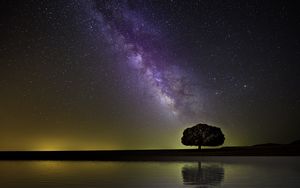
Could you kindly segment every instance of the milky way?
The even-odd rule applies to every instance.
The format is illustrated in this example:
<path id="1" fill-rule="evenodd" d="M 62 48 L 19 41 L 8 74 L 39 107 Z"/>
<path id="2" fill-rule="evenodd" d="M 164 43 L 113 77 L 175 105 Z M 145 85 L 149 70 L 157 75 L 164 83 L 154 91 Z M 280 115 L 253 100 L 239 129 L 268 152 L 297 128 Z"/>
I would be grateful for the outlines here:
<path id="1" fill-rule="evenodd" d="M 101 1 L 101 6 L 97 6 L 97 3 L 90 3 L 87 10 L 91 18 L 96 20 L 101 31 L 99 35 L 103 36 L 109 47 L 118 57 L 120 61 L 128 64 L 136 73 L 139 77 L 140 84 L 147 87 L 149 91 L 172 115 L 185 117 L 186 115 L 191 116 L 197 114 L 201 106 L 201 98 L 199 94 L 199 89 L 193 82 L 193 76 L 185 70 L 176 65 L 176 60 L 168 56 L 167 49 L 168 47 L 164 45 L 162 32 L 158 26 L 153 24 L 149 21 L 144 19 L 143 14 L 130 7 L 126 1 L 121 2 L 115 1 L 108 1 L 106 3 Z"/>

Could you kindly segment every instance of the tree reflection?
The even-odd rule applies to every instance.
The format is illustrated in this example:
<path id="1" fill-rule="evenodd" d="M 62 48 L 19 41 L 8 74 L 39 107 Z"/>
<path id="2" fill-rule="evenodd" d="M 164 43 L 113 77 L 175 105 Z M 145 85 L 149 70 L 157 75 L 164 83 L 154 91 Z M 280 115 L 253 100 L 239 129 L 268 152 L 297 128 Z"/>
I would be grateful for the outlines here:
<path id="1" fill-rule="evenodd" d="M 184 185 L 199 185 L 195 187 L 203 188 L 209 186 L 215 186 L 220 185 L 224 178 L 224 169 L 221 165 L 215 164 L 203 164 L 200 162 L 197 163 L 192 165 L 185 165 L 182 169 L 182 173 L 183 181 Z"/>

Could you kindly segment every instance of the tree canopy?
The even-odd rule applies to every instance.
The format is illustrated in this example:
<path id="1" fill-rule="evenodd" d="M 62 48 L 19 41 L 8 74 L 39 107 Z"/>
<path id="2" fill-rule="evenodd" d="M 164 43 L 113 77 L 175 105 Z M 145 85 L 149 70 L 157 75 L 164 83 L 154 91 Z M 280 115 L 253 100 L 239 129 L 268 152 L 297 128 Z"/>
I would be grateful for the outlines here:
<path id="1" fill-rule="evenodd" d="M 181 139 L 182 144 L 189 146 L 198 146 L 200 150 L 202 145 L 203 146 L 218 146 L 223 144 L 225 139 L 224 135 L 221 130 L 220 128 L 212 126 L 205 124 L 201 124 L 201 123 L 189 128 L 184 129 L 183 135 Z"/>

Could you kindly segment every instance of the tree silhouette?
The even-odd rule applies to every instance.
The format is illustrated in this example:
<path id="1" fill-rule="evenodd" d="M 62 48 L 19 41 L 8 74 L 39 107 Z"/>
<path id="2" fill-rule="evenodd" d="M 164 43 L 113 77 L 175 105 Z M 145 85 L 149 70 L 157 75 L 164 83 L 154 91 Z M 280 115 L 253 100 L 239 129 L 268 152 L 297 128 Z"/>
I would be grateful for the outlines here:
<path id="1" fill-rule="evenodd" d="M 189 146 L 198 146 L 198 149 L 201 149 L 201 146 L 218 146 L 223 144 L 225 139 L 225 138 L 220 128 L 200 123 L 192 127 L 188 128 L 184 130 L 183 135 L 181 139 L 182 144 Z"/>

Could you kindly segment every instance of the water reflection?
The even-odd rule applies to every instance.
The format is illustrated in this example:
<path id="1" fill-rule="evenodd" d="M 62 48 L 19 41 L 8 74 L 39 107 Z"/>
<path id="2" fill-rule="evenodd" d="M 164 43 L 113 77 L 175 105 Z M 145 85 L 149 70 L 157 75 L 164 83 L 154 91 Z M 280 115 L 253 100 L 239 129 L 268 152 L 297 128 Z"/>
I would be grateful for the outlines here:
<path id="1" fill-rule="evenodd" d="M 198 162 L 198 163 L 186 165 L 182 168 L 182 176 L 184 185 L 198 185 L 195 187 L 203 188 L 209 186 L 216 186 L 220 185 L 224 178 L 224 168 L 219 164 L 210 164 Z"/>
<path id="2" fill-rule="evenodd" d="M 152 187 L 159 188 L 189 187 L 193 188 L 200 187 L 256 187 L 261 188 L 270 187 L 274 188 L 291 187 L 300 187 L 300 157 L 211 157 L 202 159 L 201 163 L 197 161 L 183 162 L 127 162 L 83 161 L 0 161 L 0 187 L 19 188 L 27 187 L 34 188 L 50 188 L 54 187 L 67 188 L 97 187 L 98 188 L 148 188 Z"/>

